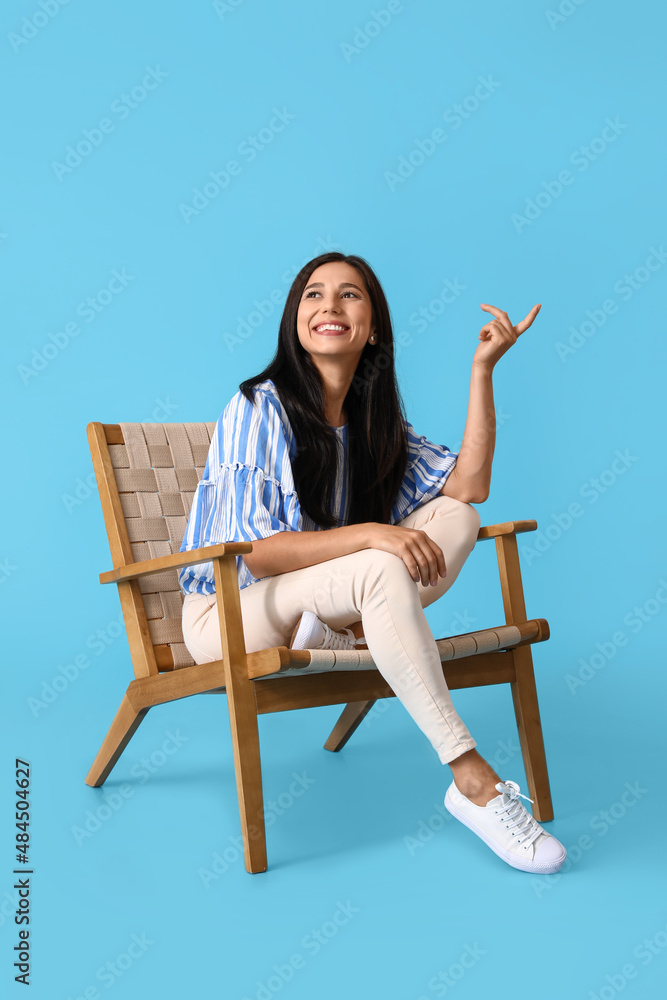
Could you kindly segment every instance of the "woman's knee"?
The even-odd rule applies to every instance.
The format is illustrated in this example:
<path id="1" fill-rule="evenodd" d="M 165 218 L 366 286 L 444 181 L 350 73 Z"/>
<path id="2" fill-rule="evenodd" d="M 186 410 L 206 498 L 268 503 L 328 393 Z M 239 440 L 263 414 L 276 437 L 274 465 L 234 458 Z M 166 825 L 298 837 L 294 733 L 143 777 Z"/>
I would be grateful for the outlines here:
<path id="1" fill-rule="evenodd" d="M 457 534 L 462 540 L 463 547 L 469 555 L 475 547 L 478 537 L 481 521 L 481 517 L 478 510 L 474 507 L 467 503 L 459 501 L 461 508 L 457 525 Z"/>
<path id="2" fill-rule="evenodd" d="M 198 599 L 185 600 L 183 607 L 181 624 L 184 644 L 197 665 L 221 659 L 221 643 L 218 626 L 217 606 L 214 599 L 198 595 Z"/>
<path id="3" fill-rule="evenodd" d="M 481 517 L 477 508 L 468 503 L 452 497 L 440 495 L 419 508 L 424 511 L 432 505 L 434 514 L 421 526 L 427 529 L 429 523 L 437 519 L 446 518 L 446 523 L 455 526 L 454 530 L 457 537 L 469 537 L 472 546 L 476 540 L 481 524 Z"/>
<path id="4" fill-rule="evenodd" d="M 464 509 L 461 513 L 469 530 L 476 540 L 481 524 L 481 516 L 478 509 L 469 503 L 459 501 Z"/>
<path id="5" fill-rule="evenodd" d="M 222 659 L 221 649 L 213 648 L 203 648 L 203 644 L 201 638 L 196 639 L 191 632 L 184 630 L 183 635 L 185 646 L 197 665 L 213 662 Z"/>
<path id="6" fill-rule="evenodd" d="M 373 547 L 361 550 L 371 568 L 381 574 L 392 573 L 396 571 L 397 566 L 405 566 L 403 559 L 395 553 Z"/>

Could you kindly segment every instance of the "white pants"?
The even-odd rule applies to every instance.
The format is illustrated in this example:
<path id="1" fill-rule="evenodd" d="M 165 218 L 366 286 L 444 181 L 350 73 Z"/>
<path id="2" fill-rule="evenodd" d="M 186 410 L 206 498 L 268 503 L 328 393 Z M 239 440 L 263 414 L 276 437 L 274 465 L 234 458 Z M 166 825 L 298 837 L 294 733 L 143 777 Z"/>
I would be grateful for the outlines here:
<path id="1" fill-rule="evenodd" d="M 312 611 L 335 631 L 361 620 L 365 640 L 376 666 L 445 764 L 476 746 L 476 742 L 454 709 L 433 634 L 423 610 L 450 589 L 476 542 L 481 519 L 476 507 L 440 494 L 398 523 L 402 526 L 424 530 L 443 550 L 447 574 L 434 587 L 414 581 L 401 557 L 383 550 L 367 548 L 293 571 L 268 577 L 241 589 L 240 598 L 247 653 L 279 645 L 288 646 L 294 628 L 303 611 Z M 185 644 L 197 664 L 223 659 L 215 595 L 188 594 L 184 599 L 182 623 Z"/>

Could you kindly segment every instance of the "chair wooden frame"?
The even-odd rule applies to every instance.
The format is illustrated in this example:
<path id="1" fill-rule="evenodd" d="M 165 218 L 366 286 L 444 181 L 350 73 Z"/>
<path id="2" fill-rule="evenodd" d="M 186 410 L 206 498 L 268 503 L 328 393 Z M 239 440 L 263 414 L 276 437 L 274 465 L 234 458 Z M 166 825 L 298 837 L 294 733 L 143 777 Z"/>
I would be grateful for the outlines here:
<path id="1" fill-rule="evenodd" d="M 227 697 L 246 871 L 254 874 L 267 870 L 267 862 L 258 721 L 261 714 L 334 704 L 346 705 L 323 747 L 338 752 L 345 745 L 377 699 L 396 696 L 377 668 L 309 673 L 276 678 L 275 673 L 310 663 L 310 652 L 282 646 L 246 653 L 235 557 L 252 551 L 252 542 L 225 543 L 135 563 L 108 447 L 123 441 L 120 425 L 89 423 L 87 431 L 114 568 L 99 575 L 100 583 L 117 583 L 134 672 L 115 717 L 85 780 L 89 786 L 102 786 L 150 707 L 201 693 L 226 693 Z M 534 816 L 543 823 L 554 818 L 530 645 L 549 639 L 549 627 L 545 618 L 527 621 L 516 534 L 537 529 L 536 520 L 523 520 L 479 527 L 478 540 L 495 539 L 505 622 L 518 628 L 521 638 L 509 647 L 442 662 L 449 690 L 509 682 Z M 223 660 L 173 670 L 164 649 L 152 642 L 139 581 L 140 577 L 209 561 L 213 561 Z"/>

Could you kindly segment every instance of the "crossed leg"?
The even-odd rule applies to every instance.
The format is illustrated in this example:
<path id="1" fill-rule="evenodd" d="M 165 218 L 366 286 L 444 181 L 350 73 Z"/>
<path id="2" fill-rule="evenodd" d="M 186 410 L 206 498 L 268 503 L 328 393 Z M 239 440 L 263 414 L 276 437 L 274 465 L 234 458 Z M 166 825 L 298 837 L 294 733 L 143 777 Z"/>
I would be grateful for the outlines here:
<path id="1" fill-rule="evenodd" d="M 500 780 L 475 749 L 476 743 L 452 704 L 437 647 L 423 610 L 451 587 L 476 542 L 480 521 L 477 509 L 456 499 L 440 495 L 422 505 L 399 524 L 424 529 L 444 550 L 447 574 L 432 587 L 413 580 L 401 557 L 379 549 L 365 549 L 286 573 L 274 575 L 244 588 L 240 593 L 246 651 L 251 651 L 287 644 L 301 612 L 309 610 L 337 631 L 348 622 L 361 627 L 375 664 L 434 747 L 442 763 L 450 764 L 458 790 L 482 806 L 496 794 L 495 783 Z M 186 644 L 197 664 L 222 658 L 215 596 L 191 595 L 184 604 L 183 631 Z"/>
<path id="2" fill-rule="evenodd" d="M 466 540 L 465 533 L 459 534 L 459 544 L 454 547 L 449 544 L 454 527 L 451 522 L 443 519 L 442 514 L 453 509 L 458 514 L 463 513 L 451 504 L 443 504 L 441 496 L 423 505 L 406 518 L 398 522 L 401 526 L 422 529 L 437 542 L 445 553 L 447 576 L 439 578 L 435 586 L 416 583 L 422 606 L 426 607 L 434 602 L 451 587 L 476 541 L 480 520 L 476 508 L 470 508 L 475 514 L 466 516 L 472 525 L 471 533 Z M 455 782 L 460 791 L 477 805 L 483 805 L 498 793 L 494 786 L 501 779 L 476 749 L 471 748 L 448 762 Z M 364 627 L 361 619 L 346 625 L 358 639 L 364 636 Z M 360 643 L 357 648 L 364 649 L 368 646 Z M 472 543 L 466 552 L 467 545 L 472 537 Z"/>

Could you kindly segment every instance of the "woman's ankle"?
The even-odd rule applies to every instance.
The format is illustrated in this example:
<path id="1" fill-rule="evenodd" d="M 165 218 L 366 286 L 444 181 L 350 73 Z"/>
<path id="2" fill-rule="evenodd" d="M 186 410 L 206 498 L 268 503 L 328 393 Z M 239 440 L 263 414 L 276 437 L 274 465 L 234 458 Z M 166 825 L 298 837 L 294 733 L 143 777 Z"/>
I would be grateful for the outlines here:
<path id="1" fill-rule="evenodd" d="M 347 627 L 352 631 L 356 639 L 362 638 L 364 635 L 364 631 L 362 621 L 356 622 Z M 365 644 L 358 644 L 356 648 L 359 649 L 367 649 L 367 645 Z"/>
<path id="2" fill-rule="evenodd" d="M 474 748 L 449 763 L 455 784 L 459 791 L 475 804 L 482 806 L 486 805 L 489 800 L 498 794 L 495 784 L 501 780 L 491 766 Z"/>

